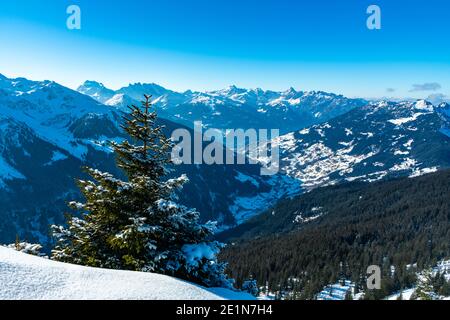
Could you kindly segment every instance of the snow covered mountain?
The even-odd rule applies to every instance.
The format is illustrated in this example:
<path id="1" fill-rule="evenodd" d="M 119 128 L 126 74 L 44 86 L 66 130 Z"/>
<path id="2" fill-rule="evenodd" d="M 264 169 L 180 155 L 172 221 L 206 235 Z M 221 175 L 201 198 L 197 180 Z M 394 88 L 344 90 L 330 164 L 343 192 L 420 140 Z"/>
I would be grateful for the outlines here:
<path id="1" fill-rule="evenodd" d="M 121 135 L 117 129 L 117 122 L 120 118 L 118 113 L 114 110 L 95 101 L 87 96 L 79 94 L 54 82 L 49 81 L 35 82 L 23 78 L 9 79 L 2 77 L 0 81 L 0 95 L 1 115 L 4 125 L 9 122 L 19 122 L 24 124 L 43 139 L 60 147 L 75 157 L 81 159 L 87 154 L 89 147 L 97 149 L 101 146 L 86 138 L 109 138 L 113 139 Z M 97 126 L 90 126 L 94 121 Z"/>
<path id="2" fill-rule="evenodd" d="M 199 210 L 204 220 L 218 220 L 222 228 L 240 223 L 271 206 L 280 198 L 300 192 L 302 187 L 306 189 L 347 180 L 374 181 L 386 177 L 400 175 L 417 175 L 450 166 L 450 124 L 450 108 L 447 103 L 434 107 L 425 101 L 411 102 L 380 102 L 361 106 L 363 100 L 350 100 L 340 96 L 318 92 L 298 92 L 293 89 L 280 93 L 268 91 L 239 89 L 234 87 L 207 93 L 189 92 L 177 93 L 153 84 L 135 84 L 114 92 L 95 82 L 88 82 L 76 92 L 51 81 L 35 82 L 23 78 L 11 79 L 0 75 L 0 204 L 3 210 L 0 214 L 0 243 L 12 242 L 18 233 L 22 239 L 48 244 L 48 224 L 62 224 L 67 200 L 78 200 L 80 196 L 73 179 L 85 177 L 80 168 L 86 165 L 120 175 L 115 166 L 113 154 L 107 144 L 107 140 L 121 140 L 125 138 L 119 127 L 123 104 L 135 103 L 142 92 L 152 93 L 156 98 L 159 114 L 166 112 L 167 118 L 173 119 L 182 114 L 187 123 L 200 119 L 224 127 L 271 127 L 282 124 L 284 129 L 302 127 L 300 114 L 307 110 L 315 122 L 340 114 L 337 118 L 280 136 L 281 173 L 274 176 L 261 176 L 259 165 L 176 165 L 174 174 L 186 173 L 190 180 L 180 197 L 182 202 Z M 161 119 L 169 134 L 181 125 L 169 120 Z"/>
<path id="3" fill-rule="evenodd" d="M 281 133 L 285 133 L 325 121 L 342 114 L 354 108 L 366 105 L 366 101 L 362 99 L 349 99 L 339 95 L 318 91 L 305 92 L 297 91 L 292 88 L 283 92 L 267 91 L 260 89 L 243 89 L 232 86 L 225 89 L 207 92 L 198 92 L 188 91 L 180 93 L 169 90 L 155 84 L 133 84 L 115 91 L 107 89 L 101 84 L 93 81 L 87 81 L 77 90 L 105 104 L 121 108 L 131 103 L 138 103 L 144 93 L 152 94 L 156 104 L 164 118 L 192 127 L 194 121 L 202 121 L 205 128 L 229 129 L 238 128 L 246 129 L 251 128 L 279 128 Z"/>
<path id="4" fill-rule="evenodd" d="M 119 126 L 122 112 L 116 108 L 105 105 L 87 96 L 50 81 L 38 82 L 28 80 L 23 78 L 11 79 L 0 77 L 0 204 L 2 208 L 0 215 L 0 243 L 13 242 L 17 234 L 23 239 L 48 244 L 48 225 L 55 223 L 63 223 L 63 215 L 67 210 L 66 201 L 79 199 L 80 195 L 74 182 L 75 178 L 85 178 L 80 167 L 88 165 L 121 176 L 114 163 L 114 156 L 107 144 L 107 140 L 121 140 L 125 138 Z M 248 216 L 256 214 L 263 207 L 267 207 L 288 193 L 299 192 L 298 182 L 280 175 L 269 177 L 261 176 L 259 165 L 238 165 L 234 166 L 206 165 L 193 166 L 189 165 L 175 166 L 175 174 L 186 173 L 190 180 L 180 197 L 181 201 L 187 205 L 198 209 L 204 220 L 218 220 L 221 226 L 232 225 Z M 182 126 L 167 120 L 160 120 L 166 127 L 166 134 L 170 134 L 173 130 Z"/>
<path id="5" fill-rule="evenodd" d="M 0 246 L 0 300 L 67 300 L 196 300 L 221 300 L 225 299 L 240 300 L 254 300 L 251 295 L 241 292 L 236 292 L 222 288 L 206 288 L 167 276 L 151 273 L 101 269 L 74 265 L 57 262 L 19 252 Z"/>
<path id="6" fill-rule="evenodd" d="M 324 185 L 335 184 L 342 181 L 362 180 L 371 182 L 387 177 L 406 175 L 414 176 L 450 167 L 450 108 L 447 103 L 435 107 L 426 101 L 420 100 L 416 102 L 379 102 L 358 108 L 324 123 L 284 135 L 276 139 L 280 147 L 281 170 L 289 176 L 301 180 L 303 188 L 312 188 Z"/>

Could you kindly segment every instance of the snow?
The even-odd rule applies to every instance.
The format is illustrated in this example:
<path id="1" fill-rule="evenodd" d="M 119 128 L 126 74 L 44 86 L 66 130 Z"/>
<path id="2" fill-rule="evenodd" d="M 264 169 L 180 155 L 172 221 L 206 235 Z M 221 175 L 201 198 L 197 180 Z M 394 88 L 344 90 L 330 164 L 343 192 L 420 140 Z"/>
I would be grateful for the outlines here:
<path id="1" fill-rule="evenodd" d="M 260 184 L 257 180 L 250 176 L 244 174 L 240 172 L 238 172 L 236 177 L 234 178 L 242 183 L 249 182 L 255 186 L 257 188 L 259 188 Z"/>
<path id="2" fill-rule="evenodd" d="M 395 150 L 394 153 L 394 155 L 407 155 L 410 153 L 407 151 Z"/>
<path id="3" fill-rule="evenodd" d="M 403 124 L 411 122 L 417 120 L 418 118 L 419 117 L 425 114 L 420 112 L 414 114 L 410 117 L 395 119 L 387 120 L 391 123 L 398 126 Z"/>
<path id="4" fill-rule="evenodd" d="M 26 179 L 23 175 L 6 162 L 7 161 L 0 156 L 0 188 L 4 188 L 5 186 L 5 180 L 20 179 Z"/>
<path id="5" fill-rule="evenodd" d="M 306 128 L 304 129 L 300 131 L 299 130 L 299 134 L 304 135 L 306 135 L 310 133 L 310 129 L 308 128 Z"/>
<path id="6" fill-rule="evenodd" d="M 267 182 L 272 186 L 268 192 L 261 192 L 253 196 L 248 196 L 236 197 L 233 203 L 229 208 L 235 219 L 237 224 L 241 224 L 242 223 L 256 214 L 267 209 L 269 207 L 273 205 L 275 200 L 287 196 L 292 196 L 298 194 L 301 189 L 301 182 L 295 179 L 292 179 L 283 175 L 275 175 L 270 177 L 270 178 Z M 275 188 L 275 186 L 283 186 L 279 187 Z"/>
<path id="7" fill-rule="evenodd" d="M 427 168 L 415 169 L 411 175 L 408 176 L 411 178 L 412 178 L 424 175 L 425 174 L 433 173 L 438 171 L 438 168 L 436 167 L 429 167 L 431 168 Z"/>
<path id="8" fill-rule="evenodd" d="M 405 158 L 403 162 L 399 164 L 394 165 L 390 170 L 391 171 L 396 171 L 411 170 L 416 166 L 417 162 L 415 159 L 407 158 Z"/>
<path id="9" fill-rule="evenodd" d="M 107 100 L 104 104 L 110 106 L 120 106 L 127 103 L 126 96 L 122 93 L 119 94 L 116 94 L 111 98 Z"/>
<path id="10" fill-rule="evenodd" d="M 254 298 L 247 293 L 237 292 L 221 288 L 206 288 L 168 276 L 150 273 L 93 268 L 74 265 L 58 262 L 25 254 L 5 247 L 0 247 L 0 300 L 10 299 L 15 300 L 40 300 L 44 299 L 57 300 L 75 299 L 80 300 L 126 300 L 130 299 L 147 300 L 205 300 L 238 299 L 249 300 Z"/>
<path id="11" fill-rule="evenodd" d="M 184 245 L 182 249 L 185 256 L 186 260 L 189 265 L 196 265 L 203 259 L 213 260 L 218 253 L 217 251 L 217 247 L 214 247 L 209 244 L 203 243 L 199 243 L 201 244 L 196 244 Z"/>
<path id="12" fill-rule="evenodd" d="M 284 150 L 293 150 L 295 149 L 297 145 L 296 144 L 297 140 L 295 137 L 294 133 L 291 133 L 272 139 L 272 142 L 276 145 L 277 145 Z"/>
<path id="13" fill-rule="evenodd" d="M 374 133 L 370 132 L 361 132 L 361 135 L 368 137 L 366 138 L 370 138 L 374 137 Z"/>
<path id="14" fill-rule="evenodd" d="M 364 154 L 356 155 L 350 154 L 354 146 L 350 146 L 334 151 L 322 142 L 318 142 L 304 149 L 288 158 L 282 159 L 288 162 L 284 168 L 285 172 L 290 176 L 302 181 L 302 186 L 306 188 L 313 188 L 327 183 L 331 174 L 335 172 L 350 173 L 353 166 L 375 155 L 378 152 L 374 151 Z M 284 151 L 283 145 L 279 148 Z"/>
<path id="15" fill-rule="evenodd" d="M 437 263 L 431 270 L 431 275 L 435 276 L 439 273 L 443 273 L 446 280 L 450 282 L 450 260 L 442 260 Z M 417 290 L 417 286 L 412 287 L 414 288 L 409 288 L 393 294 L 387 297 L 386 296 L 386 300 L 397 300 L 401 293 L 402 297 L 402 300 L 410 300 L 412 295 Z M 434 293 L 434 299 L 441 300 L 449 300 L 450 297 L 440 296 Z M 424 277 L 423 272 L 420 272 L 416 274 L 418 278 L 421 279 Z M 407 265 L 407 269 L 410 269 L 412 267 L 417 267 L 417 263 L 412 265 Z"/>
<path id="16" fill-rule="evenodd" d="M 410 300 L 410 299 L 412 295 L 415 291 L 417 289 L 413 288 L 409 288 L 411 289 L 406 289 L 401 291 L 401 292 L 396 293 L 387 297 L 386 300 L 397 300 L 401 294 L 402 297 L 402 300 Z"/>
<path id="17" fill-rule="evenodd" d="M 302 213 L 296 215 L 293 221 L 293 223 L 300 223 L 298 224 L 307 223 L 313 221 L 319 218 L 324 214 L 322 213 L 320 213 L 312 216 L 306 217 L 304 218 Z"/>
<path id="18" fill-rule="evenodd" d="M 87 145 L 93 144 L 89 141 L 77 141 L 70 129 L 71 125 L 78 119 L 90 114 L 95 115 L 104 115 L 114 123 L 113 109 L 107 106 L 101 104 L 87 96 L 59 85 L 54 82 L 46 81 L 38 82 L 27 80 L 22 78 L 2 80 L 0 84 L 6 94 L 0 97 L 0 103 L 4 106 L 1 111 L 1 116 L 10 117 L 32 129 L 37 136 L 46 141 L 68 152 L 73 156 L 82 160 L 88 151 Z M 19 94 L 17 88 L 21 89 Z"/>
<path id="19" fill-rule="evenodd" d="M 62 161 L 68 159 L 67 155 L 64 154 L 59 151 L 54 151 L 52 155 L 51 160 L 47 163 L 44 165 L 50 165 L 58 161 Z"/>
<path id="20" fill-rule="evenodd" d="M 262 108 L 258 108 L 257 111 L 257 112 L 262 113 L 267 113 L 267 110 L 266 110 Z"/>
<path id="21" fill-rule="evenodd" d="M 449 137 L 450 137 L 450 129 L 448 128 L 442 128 L 440 131 L 441 133 Z"/>
<path id="22" fill-rule="evenodd" d="M 330 285 L 326 286 L 317 296 L 317 300 L 345 300 L 346 295 L 349 291 L 349 293 L 353 293 L 355 285 L 355 284 L 348 280 L 345 280 L 344 286 L 339 283 L 337 283 Z"/>
<path id="23" fill-rule="evenodd" d="M 429 112 L 433 112 L 433 106 L 432 104 L 427 102 L 424 100 L 420 100 L 416 102 L 414 106 L 415 106 L 416 109 L 420 110 L 424 110 Z"/>
<path id="24" fill-rule="evenodd" d="M 404 144 L 402 145 L 407 148 L 409 150 L 411 150 L 412 143 L 414 142 L 414 139 L 410 139 Z"/>

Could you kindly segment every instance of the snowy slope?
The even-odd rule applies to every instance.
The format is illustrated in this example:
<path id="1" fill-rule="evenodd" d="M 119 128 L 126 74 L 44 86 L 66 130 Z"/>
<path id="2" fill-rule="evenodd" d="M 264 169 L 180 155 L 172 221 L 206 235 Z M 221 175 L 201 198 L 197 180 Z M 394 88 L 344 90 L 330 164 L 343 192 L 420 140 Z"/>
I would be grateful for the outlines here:
<path id="1" fill-rule="evenodd" d="M 450 167 L 450 121 L 447 104 L 436 108 L 426 101 L 420 100 L 416 102 L 381 102 L 357 108 L 327 122 L 281 136 L 275 139 L 280 148 L 281 170 L 289 176 L 301 181 L 303 187 L 309 189 L 325 185 L 330 185 L 345 181 L 361 180 L 371 182 L 388 177 L 408 175 L 412 177 Z"/>
<path id="2" fill-rule="evenodd" d="M 50 81 L 31 81 L 24 78 L 11 79 L 0 76 L 0 208 L 0 243 L 12 243 L 17 234 L 23 239 L 49 246 L 48 226 L 55 223 L 60 224 L 64 223 L 63 213 L 67 210 L 66 201 L 79 200 L 80 194 L 74 182 L 78 178 L 84 178 L 82 166 L 90 166 L 120 176 L 121 172 L 117 170 L 111 150 L 108 145 L 108 140 L 121 141 L 125 136 L 120 127 L 122 113 L 121 109 L 107 104 L 124 103 L 133 103 L 142 91 L 158 95 L 163 89 L 155 85 L 134 85 L 126 90 L 128 94 L 110 91 L 102 85 L 88 82 L 82 92 L 91 95 L 99 101 Z M 180 195 L 180 203 L 198 209 L 204 221 L 217 220 L 221 227 L 233 225 L 273 204 L 282 196 L 300 191 L 298 182 L 280 175 L 268 177 L 261 176 L 259 165 L 204 165 L 199 166 L 185 165 L 175 166 L 173 175 L 187 174 L 190 180 Z M 161 118 L 159 124 L 165 126 L 165 134 L 170 135 L 172 131 L 184 126 Z M 219 179 L 222 183 L 208 183 L 212 179 Z"/>
<path id="3" fill-rule="evenodd" d="M 445 279 L 450 282 L 450 260 L 442 260 L 437 263 L 431 270 L 432 277 L 438 274 L 444 274 Z M 398 300 L 400 295 L 402 296 L 402 300 L 410 300 L 413 295 L 416 291 L 417 285 L 412 288 L 406 289 L 386 297 L 386 300 Z M 434 292 L 432 295 L 434 300 L 450 300 L 450 296 L 442 296 Z M 426 281 L 422 272 L 417 273 L 418 278 Z"/>
<path id="4" fill-rule="evenodd" d="M 293 88 L 280 92 L 259 89 L 246 89 L 230 86 L 221 90 L 202 92 L 188 91 L 181 93 L 172 91 L 155 84 L 133 84 L 115 91 L 106 88 L 101 84 L 94 81 L 87 81 L 79 87 L 78 91 L 110 106 L 122 109 L 131 103 L 137 104 L 144 93 L 153 95 L 154 102 L 163 117 L 182 124 L 192 127 L 194 121 L 202 121 L 205 128 L 229 129 L 234 128 L 274 128 L 279 127 L 281 133 L 285 133 L 325 121 L 366 104 L 364 99 L 350 99 L 340 95 L 318 91 L 297 91 Z"/>
<path id="5" fill-rule="evenodd" d="M 317 296 L 317 300 L 345 300 L 347 293 L 349 293 L 353 294 L 355 285 L 351 281 L 347 280 L 345 280 L 345 284 L 337 283 L 330 285 L 326 286 Z"/>
<path id="6" fill-rule="evenodd" d="M 75 157 L 82 160 L 86 157 L 90 147 L 99 148 L 95 140 L 101 137 L 105 138 L 118 139 L 122 134 L 116 129 L 120 114 L 114 109 L 104 105 L 91 98 L 51 81 L 31 81 L 24 78 L 9 79 L 0 77 L 0 116 L 5 119 L 13 119 L 17 122 L 23 123 L 33 130 L 38 137 L 63 149 Z M 97 127 L 86 131 L 86 127 L 91 123 L 101 121 L 101 125 L 96 123 Z"/>
<path id="7" fill-rule="evenodd" d="M 253 298 L 249 294 L 218 288 L 207 289 L 193 284 L 170 277 L 157 274 L 92 268 L 62 263 L 25 254 L 0 246 L 0 299 L 11 299 L 15 300 L 24 299 L 40 300 L 45 299 L 55 300 L 66 299 L 88 300 L 99 299 L 112 300 L 121 299 L 170 300 L 196 300 L 239 299 L 248 300 Z"/>

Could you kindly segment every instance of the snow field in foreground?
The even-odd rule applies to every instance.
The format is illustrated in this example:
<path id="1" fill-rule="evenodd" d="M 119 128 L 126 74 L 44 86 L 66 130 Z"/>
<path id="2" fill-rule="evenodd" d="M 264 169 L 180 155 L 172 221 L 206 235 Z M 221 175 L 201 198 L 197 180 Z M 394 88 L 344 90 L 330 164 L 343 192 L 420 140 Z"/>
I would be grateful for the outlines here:
<path id="1" fill-rule="evenodd" d="M 79 300 L 129 300 L 141 299 L 146 300 L 216 300 L 221 299 L 244 300 L 252 299 L 252 295 L 220 288 L 206 288 L 181 280 L 172 277 L 151 273 L 93 268 L 80 266 L 58 262 L 25 254 L 0 246 L 0 299 L 13 300 L 25 299 L 30 300 L 39 300 L 43 299 L 60 300 L 72 299 Z"/>

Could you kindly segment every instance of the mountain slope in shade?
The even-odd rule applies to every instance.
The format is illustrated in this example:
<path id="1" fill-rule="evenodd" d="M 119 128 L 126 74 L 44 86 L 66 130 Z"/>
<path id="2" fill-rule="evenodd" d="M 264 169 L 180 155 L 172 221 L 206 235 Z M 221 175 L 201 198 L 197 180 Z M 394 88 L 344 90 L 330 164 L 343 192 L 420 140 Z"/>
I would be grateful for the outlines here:
<path id="1" fill-rule="evenodd" d="M 0 205 L 3 209 L 0 213 L 0 243 L 12 243 L 17 235 L 31 242 L 39 242 L 48 247 L 50 240 L 48 234 L 50 224 L 63 222 L 63 215 L 68 210 L 66 203 L 71 200 L 81 200 L 79 192 L 75 184 L 77 178 L 87 178 L 81 170 L 83 166 L 90 166 L 121 176 L 114 163 L 114 156 L 108 144 L 108 140 L 122 141 L 125 137 L 119 126 L 121 121 L 122 111 L 102 104 L 89 97 L 61 86 L 53 82 L 35 82 L 24 79 L 12 79 L 2 78 L 0 82 Z M 236 224 L 266 208 L 285 195 L 298 192 L 300 188 L 296 180 L 279 175 L 266 177 L 260 175 L 260 165 L 181 165 L 174 167 L 173 175 L 187 174 L 190 180 L 180 195 L 180 202 L 198 209 L 203 220 L 217 220 L 222 228 Z M 183 126 L 161 118 L 160 123 L 166 127 L 165 134 L 170 135 L 172 131 Z"/>
<path id="2" fill-rule="evenodd" d="M 0 300 L 93 300 L 221 300 L 225 299 L 242 300 L 254 300 L 251 295 L 241 292 L 236 292 L 221 288 L 206 288 L 177 279 L 159 274 L 105 269 L 86 267 L 57 262 L 8 249 L 0 246 Z"/>
<path id="3" fill-rule="evenodd" d="M 442 168 L 450 167 L 450 139 L 448 135 L 449 121 L 447 104 L 436 107 L 425 101 L 421 100 L 415 102 L 380 102 L 355 109 L 330 121 L 282 136 L 276 139 L 280 147 L 281 170 L 289 176 L 301 180 L 303 188 L 313 188 L 345 181 L 361 180 L 371 182 L 387 177 L 406 175 L 416 176 Z"/>
<path id="4" fill-rule="evenodd" d="M 229 129 L 238 128 L 246 129 L 251 128 L 279 128 L 281 133 L 285 133 L 328 120 L 352 109 L 365 105 L 366 101 L 362 99 L 349 99 L 340 95 L 318 91 L 305 92 L 297 91 L 292 88 L 283 92 L 267 91 L 260 89 L 243 89 L 233 86 L 220 90 L 205 92 L 198 92 L 188 91 L 180 93 L 169 90 L 155 84 L 132 84 L 113 92 L 102 85 L 92 81 L 87 81 L 77 90 L 101 102 L 121 109 L 130 103 L 136 103 L 144 93 L 153 95 L 155 105 L 159 108 L 162 116 L 173 121 L 192 127 L 194 121 L 202 121 L 205 128 Z"/>
<path id="5" fill-rule="evenodd" d="M 229 263 L 229 270 L 238 283 L 250 274 L 261 283 L 268 281 L 271 291 L 279 289 L 279 284 L 302 283 L 297 289 L 304 292 L 304 298 L 310 298 L 322 289 L 327 284 L 336 282 L 340 276 L 340 264 L 344 263 L 348 278 L 354 281 L 360 279 L 360 275 L 366 273 L 368 265 L 378 265 L 383 267 L 382 277 L 388 281 L 381 291 L 375 291 L 377 295 L 383 297 L 403 288 L 411 287 L 410 278 L 402 270 L 406 270 L 407 265 L 417 264 L 418 270 L 422 270 L 442 259 L 447 259 L 450 255 L 449 231 L 450 225 L 450 170 L 442 170 L 414 178 L 404 177 L 370 183 L 364 182 L 351 182 L 315 189 L 307 193 L 279 202 L 276 206 L 257 216 L 237 228 L 228 230 L 219 236 L 224 240 L 228 240 L 232 243 L 222 251 L 222 258 Z M 391 274 L 385 269 L 395 265 L 397 279 L 390 283 Z"/>

